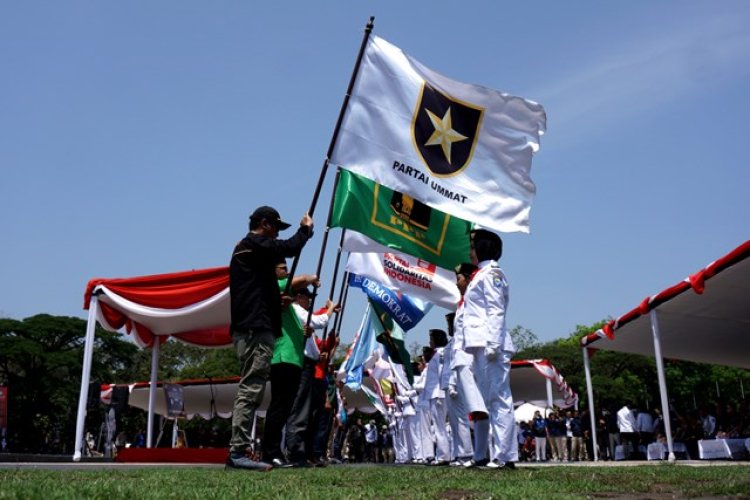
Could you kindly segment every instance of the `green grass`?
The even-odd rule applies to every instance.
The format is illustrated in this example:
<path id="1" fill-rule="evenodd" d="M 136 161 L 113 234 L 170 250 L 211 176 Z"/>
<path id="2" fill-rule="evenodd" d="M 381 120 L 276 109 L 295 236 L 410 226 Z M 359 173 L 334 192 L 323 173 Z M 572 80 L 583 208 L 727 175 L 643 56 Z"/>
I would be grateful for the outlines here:
<path id="1" fill-rule="evenodd" d="M 484 470 L 458 470 L 450 468 L 369 466 L 330 467 L 322 469 L 284 469 L 265 473 L 205 468 L 152 468 L 121 470 L 48 470 L 8 469 L 0 470 L 0 498 L 100 498 L 104 499 L 167 498 L 240 498 L 244 499 L 299 498 L 364 498 L 397 499 L 428 498 L 441 499 L 480 498 L 581 498 L 589 497 L 618 498 L 667 498 L 732 496 L 736 498 L 750 498 L 750 466 L 735 465 L 699 467 L 660 464 L 628 467 L 525 467 L 510 471 Z"/>

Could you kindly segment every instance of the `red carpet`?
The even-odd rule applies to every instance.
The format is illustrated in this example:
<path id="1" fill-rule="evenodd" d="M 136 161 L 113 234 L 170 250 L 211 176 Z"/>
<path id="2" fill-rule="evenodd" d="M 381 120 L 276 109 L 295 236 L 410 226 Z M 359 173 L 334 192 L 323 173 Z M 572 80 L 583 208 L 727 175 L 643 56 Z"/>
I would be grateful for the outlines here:
<path id="1" fill-rule="evenodd" d="M 228 448 L 131 448 L 120 449 L 115 460 L 115 461 L 129 463 L 225 463 L 228 456 Z"/>

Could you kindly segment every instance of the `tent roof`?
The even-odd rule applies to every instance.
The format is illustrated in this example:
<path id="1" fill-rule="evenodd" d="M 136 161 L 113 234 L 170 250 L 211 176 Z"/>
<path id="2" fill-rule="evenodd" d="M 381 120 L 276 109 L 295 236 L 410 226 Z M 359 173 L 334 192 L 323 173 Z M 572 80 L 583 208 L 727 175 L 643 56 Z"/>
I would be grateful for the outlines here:
<path id="1" fill-rule="evenodd" d="M 547 403 L 546 380 L 550 379 L 552 387 L 552 396 L 554 404 L 562 409 L 575 405 L 579 396 L 569 387 L 562 376 L 552 363 L 545 359 L 536 360 L 515 360 L 511 362 L 512 367 L 511 376 L 511 390 L 515 404 L 527 402 L 546 407 Z"/>
<path id="2" fill-rule="evenodd" d="M 84 310 L 89 308 L 91 297 L 96 295 L 99 306 L 97 319 L 104 328 L 113 331 L 125 327 L 127 332 L 132 334 L 140 346 L 151 346 L 156 336 L 163 336 L 162 341 L 171 335 L 184 342 L 204 347 L 219 347 L 231 345 L 229 326 L 230 313 L 229 292 L 229 267 L 218 267 L 208 269 L 130 278 L 106 279 L 92 279 L 87 285 L 84 297 Z"/>
<path id="3" fill-rule="evenodd" d="M 622 352 L 654 356 L 654 348 L 649 311 L 657 310 L 662 355 L 666 358 L 750 368 L 750 271 L 750 239 L 731 252 L 673 286 L 645 299 L 635 308 L 609 323 L 603 328 L 583 338 L 582 345 Z"/>

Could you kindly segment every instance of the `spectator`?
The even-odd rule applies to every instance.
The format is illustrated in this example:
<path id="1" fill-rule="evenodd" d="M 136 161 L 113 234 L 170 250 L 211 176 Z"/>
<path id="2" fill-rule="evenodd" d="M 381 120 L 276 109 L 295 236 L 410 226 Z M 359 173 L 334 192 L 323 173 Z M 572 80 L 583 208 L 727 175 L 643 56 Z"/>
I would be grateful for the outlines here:
<path id="1" fill-rule="evenodd" d="M 378 439 L 378 430 L 374 420 L 370 420 L 367 424 L 364 425 L 365 453 L 365 460 L 369 462 L 377 462 L 376 451 Z"/>
<path id="2" fill-rule="evenodd" d="M 536 411 L 531 424 L 531 429 L 535 442 L 535 460 L 538 462 L 542 462 L 547 460 L 547 439 L 548 435 L 547 424 L 547 419 L 541 415 L 540 411 Z"/>
<path id="3" fill-rule="evenodd" d="M 566 440 L 566 432 L 565 423 L 557 410 L 548 417 L 548 427 L 549 433 L 553 447 L 553 460 L 559 462 L 563 462 L 568 460 L 568 456 Z"/>
<path id="4" fill-rule="evenodd" d="M 583 426 L 578 411 L 573 412 L 568 412 L 569 416 L 568 425 L 571 436 L 571 448 L 570 461 L 581 461 L 586 460 L 586 448 L 584 442 Z"/>
<path id="5" fill-rule="evenodd" d="M 638 436 L 636 430 L 636 421 L 633 412 L 626 403 L 617 413 L 617 418 L 618 426 L 625 456 L 626 459 L 630 459 L 633 451 L 637 449 L 638 441 Z"/>

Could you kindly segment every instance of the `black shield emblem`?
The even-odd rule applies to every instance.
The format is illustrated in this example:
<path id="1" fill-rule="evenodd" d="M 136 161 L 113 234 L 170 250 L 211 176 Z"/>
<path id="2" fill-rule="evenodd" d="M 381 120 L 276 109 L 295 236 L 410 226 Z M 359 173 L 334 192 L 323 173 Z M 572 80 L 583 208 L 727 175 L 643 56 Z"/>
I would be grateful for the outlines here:
<path id="1" fill-rule="evenodd" d="M 433 175 L 440 177 L 450 177 L 464 169 L 471 161 L 478 136 L 484 112 L 484 108 L 452 98 L 438 91 L 425 82 L 422 89 L 412 120 L 412 138 L 416 149 Z"/>
<path id="2" fill-rule="evenodd" d="M 394 191 L 390 203 L 392 208 L 399 217 L 405 222 L 418 228 L 426 231 L 429 227 L 430 223 L 431 208 L 423 203 L 405 194 Z"/>

